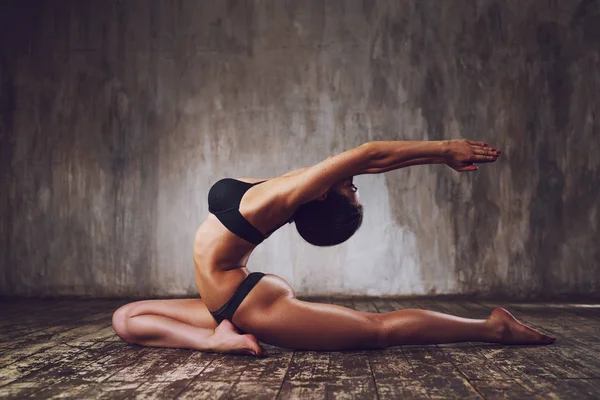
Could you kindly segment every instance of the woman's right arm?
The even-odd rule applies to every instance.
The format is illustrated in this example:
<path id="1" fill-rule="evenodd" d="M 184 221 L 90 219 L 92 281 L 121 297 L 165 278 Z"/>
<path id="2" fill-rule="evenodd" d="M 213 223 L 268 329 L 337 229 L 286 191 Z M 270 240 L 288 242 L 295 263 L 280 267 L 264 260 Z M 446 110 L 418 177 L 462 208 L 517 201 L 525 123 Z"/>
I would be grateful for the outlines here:
<path id="1" fill-rule="evenodd" d="M 494 162 L 501 152 L 488 147 L 485 143 L 466 140 L 449 140 L 447 141 L 379 141 L 369 142 L 335 156 L 330 157 L 292 177 L 287 180 L 286 197 L 291 208 L 320 197 L 335 183 L 346 178 L 358 175 L 381 173 L 413 165 L 439 163 L 445 163 L 459 172 L 478 169 L 473 163 Z"/>
<path id="2" fill-rule="evenodd" d="M 467 140 L 458 140 L 414 142 L 400 141 L 386 141 L 370 142 L 372 160 L 369 167 L 362 173 L 369 174 L 385 172 L 414 165 L 443 163 L 460 172 L 476 170 L 474 163 L 494 162 L 501 153 L 496 149 L 488 147 L 486 143 Z"/>

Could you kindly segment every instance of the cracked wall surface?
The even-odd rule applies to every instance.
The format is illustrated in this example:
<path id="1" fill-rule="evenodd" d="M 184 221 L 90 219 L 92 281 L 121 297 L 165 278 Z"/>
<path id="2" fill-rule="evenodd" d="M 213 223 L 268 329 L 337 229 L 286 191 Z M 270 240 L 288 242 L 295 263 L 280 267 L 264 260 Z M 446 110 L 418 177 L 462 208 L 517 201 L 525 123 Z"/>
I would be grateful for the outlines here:
<path id="1" fill-rule="evenodd" d="M 303 242 L 292 225 L 285 226 L 256 249 L 248 264 L 250 270 L 276 273 L 291 283 L 298 295 L 405 295 L 458 294 L 520 298 L 598 295 L 600 287 L 599 204 L 600 190 L 600 0 L 544 0 L 264 1 L 8 1 L 0 5 L 0 219 L 0 295 L 155 296 L 197 296 L 192 265 L 192 244 L 195 231 L 208 212 L 206 200 L 210 185 L 222 177 L 270 177 L 311 164 L 370 140 L 434 140 L 466 137 L 486 141 L 505 152 L 497 163 L 481 166 L 479 172 L 459 174 L 442 165 L 422 166 L 355 178 L 366 213 L 362 229 L 345 244 L 332 248 L 315 248 Z"/>

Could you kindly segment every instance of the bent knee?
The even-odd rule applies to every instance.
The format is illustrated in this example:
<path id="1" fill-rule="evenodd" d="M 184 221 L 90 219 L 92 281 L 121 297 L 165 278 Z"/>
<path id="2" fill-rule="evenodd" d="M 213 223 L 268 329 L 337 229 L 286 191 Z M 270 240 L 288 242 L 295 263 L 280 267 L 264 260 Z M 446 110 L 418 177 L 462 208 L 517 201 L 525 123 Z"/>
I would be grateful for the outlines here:
<path id="1" fill-rule="evenodd" d="M 369 323 L 369 335 L 371 338 L 369 342 L 372 348 L 379 349 L 384 349 L 389 347 L 390 339 L 390 333 L 382 317 L 382 314 L 373 314 L 368 317 Z"/>
<path id="2" fill-rule="evenodd" d="M 113 329 L 118 336 L 123 340 L 128 343 L 134 343 L 134 336 L 129 328 L 129 321 L 132 316 L 132 303 L 123 306 L 118 309 L 113 313 L 112 318 L 112 325 Z"/>

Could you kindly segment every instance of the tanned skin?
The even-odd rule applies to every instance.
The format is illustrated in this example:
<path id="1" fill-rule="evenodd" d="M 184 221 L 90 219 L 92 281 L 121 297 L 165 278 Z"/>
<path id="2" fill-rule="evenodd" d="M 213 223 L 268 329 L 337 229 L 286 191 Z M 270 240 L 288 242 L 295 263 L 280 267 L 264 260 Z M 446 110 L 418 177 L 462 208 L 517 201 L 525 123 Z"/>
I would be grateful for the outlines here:
<path id="1" fill-rule="evenodd" d="M 113 314 L 113 326 L 118 335 L 127 342 L 148 346 L 196 349 L 206 351 L 247 354 L 261 356 L 264 352 L 258 341 L 292 349 L 336 351 L 342 350 L 377 349 L 406 344 L 437 344 L 470 341 L 509 344 L 552 344 L 556 339 L 520 323 L 506 310 L 496 307 L 487 319 L 468 319 L 431 311 L 416 309 L 400 310 L 381 314 L 362 312 L 335 305 L 306 302 L 297 299 L 291 286 L 284 279 L 272 274 L 265 275 L 242 302 L 231 321 L 224 320 L 219 326 L 209 312 L 219 309 L 230 297 L 248 274 L 247 261 L 256 246 L 227 230 L 215 216 L 210 213 L 197 230 L 194 245 L 194 259 L 196 283 L 202 298 L 140 301 L 124 305 Z M 376 174 L 421 164 L 444 164 L 458 172 L 472 172 L 478 169 L 477 164 L 495 162 L 502 153 L 483 142 L 460 139 L 443 141 L 381 141 L 369 142 L 335 156 L 331 156 L 316 165 L 292 171 L 253 187 L 244 194 L 240 204 L 240 213 L 261 232 L 268 232 L 289 219 L 300 205 L 313 200 L 322 200 L 332 191 L 342 194 L 355 203 L 360 203 L 359 193 L 353 190 L 353 177 L 362 174 Z M 247 182 L 256 182 L 260 179 L 239 178 Z"/>

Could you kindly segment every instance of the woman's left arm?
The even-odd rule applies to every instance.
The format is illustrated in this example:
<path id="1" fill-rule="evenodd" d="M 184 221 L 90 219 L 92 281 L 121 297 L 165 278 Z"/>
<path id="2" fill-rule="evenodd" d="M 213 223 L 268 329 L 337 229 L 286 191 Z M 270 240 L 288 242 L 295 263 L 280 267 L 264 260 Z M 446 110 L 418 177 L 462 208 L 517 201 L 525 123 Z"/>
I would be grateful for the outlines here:
<path id="1" fill-rule="evenodd" d="M 239 178 L 239 180 L 249 183 L 254 183 L 261 182 L 269 180 L 274 178 L 265 178 L 261 179 L 255 178 Z M 286 177 L 293 176 L 298 174 L 306 170 L 309 167 L 306 167 L 298 169 L 289 172 L 281 176 Z"/>

